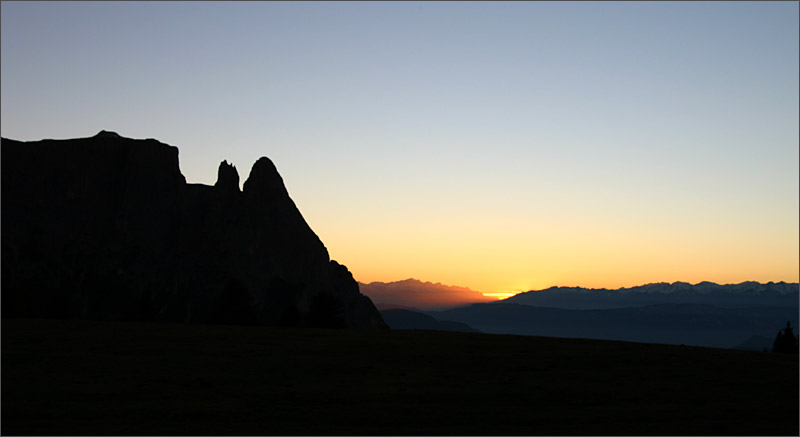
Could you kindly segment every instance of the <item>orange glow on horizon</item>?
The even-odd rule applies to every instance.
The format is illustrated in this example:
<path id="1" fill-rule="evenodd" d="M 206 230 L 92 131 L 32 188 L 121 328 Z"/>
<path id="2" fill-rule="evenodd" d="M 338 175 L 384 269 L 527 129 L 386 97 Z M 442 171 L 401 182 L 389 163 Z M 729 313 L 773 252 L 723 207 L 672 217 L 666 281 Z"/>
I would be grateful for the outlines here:
<path id="1" fill-rule="evenodd" d="M 614 289 L 663 282 L 673 282 L 734 284 L 749 281 L 798 283 L 800 253 L 797 211 L 766 216 L 745 211 L 738 212 L 716 211 L 716 204 L 691 205 L 696 211 L 688 216 L 683 209 L 633 208 L 597 198 L 586 198 L 584 202 L 562 205 L 553 199 L 549 209 L 528 212 L 517 205 L 514 210 L 497 205 L 493 208 L 436 209 L 436 204 L 428 204 L 423 215 L 417 211 L 373 208 L 370 213 L 343 217 L 318 211 L 319 219 L 312 219 L 313 227 L 327 247 L 331 257 L 349 268 L 356 280 L 363 282 L 389 282 L 410 278 L 468 288 L 497 299 L 532 290 L 540 290 L 555 286 Z"/>
<path id="2" fill-rule="evenodd" d="M 488 297 L 493 297 L 497 299 L 498 300 L 509 298 L 516 295 L 520 293 L 521 292 L 485 292 L 481 295 Z"/>

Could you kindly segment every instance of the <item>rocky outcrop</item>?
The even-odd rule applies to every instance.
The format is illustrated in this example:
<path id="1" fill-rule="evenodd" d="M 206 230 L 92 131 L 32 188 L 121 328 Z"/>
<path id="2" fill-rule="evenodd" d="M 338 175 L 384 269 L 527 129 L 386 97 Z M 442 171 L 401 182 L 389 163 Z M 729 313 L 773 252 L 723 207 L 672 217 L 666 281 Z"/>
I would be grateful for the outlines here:
<path id="1" fill-rule="evenodd" d="M 233 191 L 239 192 L 239 177 L 238 172 L 233 164 L 229 164 L 225 159 L 220 165 L 218 169 L 218 178 L 215 186 L 222 190 Z"/>
<path id="2" fill-rule="evenodd" d="M 275 165 L 267 158 L 257 160 L 240 192 L 238 170 L 223 160 L 215 186 L 186 183 L 178 168 L 178 149 L 154 140 L 126 139 L 105 130 L 93 138 L 24 142 L 2 139 L 2 280 L 3 316 L 180 321 L 206 323 L 239 321 L 270 325 L 306 326 L 310 303 L 320 294 L 333 294 L 348 328 L 386 328 L 372 302 L 361 293 L 347 268 L 331 260 L 325 247 L 307 224 L 289 196 Z"/>

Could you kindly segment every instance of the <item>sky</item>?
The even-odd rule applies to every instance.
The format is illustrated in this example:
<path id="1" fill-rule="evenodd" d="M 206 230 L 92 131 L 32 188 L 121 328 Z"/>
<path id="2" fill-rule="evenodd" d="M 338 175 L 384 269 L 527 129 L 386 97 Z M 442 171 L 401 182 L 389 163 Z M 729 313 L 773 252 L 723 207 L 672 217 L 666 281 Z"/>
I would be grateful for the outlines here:
<path id="1" fill-rule="evenodd" d="M 155 138 L 180 149 L 180 167 L 188 182 L 213 184 L 222 159 L 236 165 L 243 183 L 256 159 L 266 155 L 276 164 L 296 205 L 335 259 L 348 267 L 356 279 L 364 283 L 414 278 L 495 293 L 512 293 L 556 285 L 612 288 L 658 282 L 798 281 L 800 228 L 798 2 L 21 2 L 0 2 L 0 129 L 3 137 L 20 140 L 89 137 L 104 129 L 132 138 Z"/>

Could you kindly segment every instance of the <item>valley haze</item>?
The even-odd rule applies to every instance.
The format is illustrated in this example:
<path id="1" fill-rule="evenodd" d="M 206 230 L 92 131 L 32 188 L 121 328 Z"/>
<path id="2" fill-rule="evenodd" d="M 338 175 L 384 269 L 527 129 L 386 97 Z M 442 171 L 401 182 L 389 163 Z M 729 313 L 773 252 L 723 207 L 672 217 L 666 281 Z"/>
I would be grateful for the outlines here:
<path id="1" fill-rule="evenodd" d="M 771 350 L 777 333 L 787 321 L 798 327 L 800 284 L 783 282 L 762 284 L 755 282 L 721 285 L 709 282 L 702 282 L 694 285 L 682 282 L 652 284 L 615 290 L 574 287 L 557 287 L 521 293 L 507 299 L 468 304 L 428 306 L 434 299 L 427 297 L 419 299 L 419 289 L 424 283 L 406 280 L 394 283 L 395 300 L 382 289 L 373 295 L 372 288 L 359 284 L 363 292 L 374 299 L 388 325 L 394 329 L 424 329 L 467 332 L 474 331 L 489 333 L 598 339 L 755 350 Z M 433 295 L 442 290 L 444 297 L 462 288 L 428 284 L 427 291 Z"/>

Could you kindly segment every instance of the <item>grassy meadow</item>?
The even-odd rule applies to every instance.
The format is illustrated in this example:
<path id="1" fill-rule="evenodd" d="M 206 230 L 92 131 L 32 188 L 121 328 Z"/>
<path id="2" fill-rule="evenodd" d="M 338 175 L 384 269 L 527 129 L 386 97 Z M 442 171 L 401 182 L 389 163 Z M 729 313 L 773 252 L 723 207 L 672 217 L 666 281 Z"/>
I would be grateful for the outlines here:
<path id="1" fill-rule="evenodd" d="M 2 323 L 2 420 L 0 430 L 3 435 L 597 435 L 798 435 L 798 355 L 592 340 L 425 331 L 364 331 L 50 320 L 4 319 Z"/>

